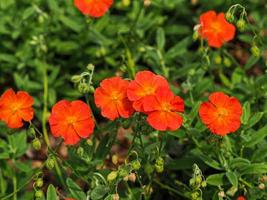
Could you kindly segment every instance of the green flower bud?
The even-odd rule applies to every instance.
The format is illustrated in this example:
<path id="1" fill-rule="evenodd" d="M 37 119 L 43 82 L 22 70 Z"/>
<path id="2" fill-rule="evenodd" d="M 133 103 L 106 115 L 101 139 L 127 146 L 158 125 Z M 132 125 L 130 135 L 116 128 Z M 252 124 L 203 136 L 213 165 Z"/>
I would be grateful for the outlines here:
<path id="1" fill-rule="evenodd" d="M 260 49 L 255 45 L 254 44 L 251 48 L 251 52 L 253 56 L 258 57 L 260 57 L 261 53 Z"/>
<path id="2" fill-rule="evenodd" d="M 135 170 L 139 170 L 141 168 L 141 164 L 139 160 L 136 160 L 132 162 L 132 168 Z"/>
<path id="3" fill-rule="evenodd" d="M 71 77 L 71 81 L 74 83 L 77 83 L 81 81 L 82 79 L 83 78 L 79 75 L 75 75 Z"/>
<path id="4" fill-rule="evenodd" d="M 95 92 L 95 88 L 92 86 L 89 87 L 89 92 L 93 94 Z"/>
<path id="5" fill-rule="evenodd" d="M 114 181 L 117 177 L 118 176 L 118 172 L 117 171 L 113 171 L 109 173 L 107 177 L 107 180 L 110 182 Z"/>
<path id="6" fill-rule="evenodd" d="M 222 62 L 222 57 L 220 55 L 216 55 L 214 58 L 214 63 L 218 65 L 220 65 Z"/>
<path id="7" fill-rule="evenodd" d="M 194 177 L 193 179 L 192 177 L 189 181 L 189 184 L 192 188 L 196 183 Z"/>
<path id="8" fill-rule="evenodd" d="M 118 162 L 119 159 L 117 155 L 113 155 L 112 158 L 112 162 L 115 166 L 116 164 L 117 166 Z"/>
<path id="9" fill-rule="evenodd" d="M 195 179 L 196 184 L 199 184 L 197 185 L 201 184 L 202 180 L 202 177 L 200 176 L 196 176 Z"/>
<path id="10" fill-rule="evenodd" d="M 91 71 L 96 67 L 92 64 L 88 64 L 87 66 L 87 70 Z"/>
<path id="11" fill-rule="evenodd" d="M 53 157 L 49 157 L 46 162 L 46 167 L 50 170 L 52 170 L 54 168 L 55 164 L 55 159 Z"/>
<path id="12" fill-rule="evenodd" d="M 246 25 L 246 21 L 244 19 L 240 19 L 238 20 L 236 25 L 238 29 L 242 32 L 245 30 Z"/>
<path id="13" fill-rule="evenodd" d="M 82 147 L 78 147 L 77 152 L 77 153 L 81 158 L 84 154 L 84 148 Z"/>
<path id="14" fill-rule="evenodd" d="M 35 130 L 33 127 L 30 127 L 28 130 L 28 134 L 31 136 L 35 136 L 36 131 Z"/>
<path id="15" fill-rule="evenodd" d="M 192 194 L 191 192 L 191 196 L 192 200 L 194 200 L 198 199 L 199 195 L 199 193 L 197 192 L 193 192 Z"/>
<path id="16" fill-rule="evenodd" d="M 119 175 L 120 177 L 124 177 L 128 175 L 129 173 L 126 169 L 122 168 L 120 169 L 119 170 Z"/>
<path id="17" fill-rule="evenodd" d="M 201 185 L 204 189 L 207 185 L 207 182 L 205 181 L 204 180 L 201 184 Z"/>
<path id="18" fill-rule="evenodd" d="M 164 166 L 162 165 L 155 164 L 155 168 L 158 173 L 162 173 L 164 170 Z"/>
<path id="19" fill-rule="evenodd" d="M 89 92 L 90 89 L 88 85 L 84 82 L 82 84 L 81 82 L 78 86 L 78 89 L 80 93 L 84 94 Z"/>
<path id="20" fill-rule="evenodd" d="M 42 190 L 38 190 L 35 192 L 35 196 L 38 200 L 38 198 L 42 198 L 43 196 L 43 191 Z"/>
<path id="21" fill-rule="evenodd" d="M 91 139 L 87 139 L 86 143 L 90 146 L 94 145 L 93 144 L 93 141 Z"/>
<path id="22" fill-rule="evenodd" d="M 39 151 L 41 148 L 41 143 L 39 139 L 37 138 L 35 138 L 32 142 L 32 146 L 35 150 Z"/>
<path id="23" fill-rule="evenodd" d="M 232 63 L 230 59 L 226 57 L 225 57 L 223 61 L 224 66 L 229 67 L 231 67 Z"/>
<path id="24" fill-rule="evenodd" d="M 226 15 L 226 20 L 231 23 L 234 21 L 234 16 L 231 12 L 227 12 Z"/>
<path id="25" fill-rule="evenodd" d="M 120 199 L 119 194 L 113 194 L 112 196 L 112 200 L 119 200 Z"/>
<path id="26" fill-rule="evenodd" d="M 194 41 L 198 40 L 199 36 L 199 35 L 198 31 L 194 31 L 193 35 L 193 39 Z"/>
<path id="27" fill-rule="evenodd" d="M 159 165 L 164 165 L 164 159 L 162 157 L 158 157 L 156 161 L 156 164 Z"/>
<path id="28" fill-rule="evenodd" d="M 35 186 L 39 188 L 41 188 L 43 185 L 43 179 L 39 178 L 35 181 Z"/>
<path id="29" fill-rule="evenodd" d="M 122 0 L 122 4 L 124 7 L 128 7 L 130 5 L 131 1 L 129 0 Z"/>

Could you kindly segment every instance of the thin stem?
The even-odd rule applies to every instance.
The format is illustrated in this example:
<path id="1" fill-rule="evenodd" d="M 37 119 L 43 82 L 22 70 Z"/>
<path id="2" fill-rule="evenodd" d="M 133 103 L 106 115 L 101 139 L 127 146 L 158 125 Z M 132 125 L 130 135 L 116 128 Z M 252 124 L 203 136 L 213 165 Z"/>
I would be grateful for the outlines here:
<path id="1" fill-rule="evenodd" d="M 47 110 L 48 94 L 48 85 L 47 68 L 45 67 L 44 66 L 43 83 L 43 105 L 42 122 L 42 129 L 44 137 L 45 142 L 49 148 L 50 144 L 48 134 L 46 126 L 47 118 Z"/>
<path id="2" fill-rule="evenodd" d="M 190 199 L 188 196 L 181 192 L 176 190 L 173 188 L 160 182 L 156 180 L 153 181 L 160 186 L 160 187 L 164 189 L 169 190 L 169 191 L 174 193 L 187 199 Z"/>
<path id="3" fill-rule="evenodd" d="M 13 200 L 17 200 L 17 180 L 16 175 L 14 170 L 13 179 Z"/>

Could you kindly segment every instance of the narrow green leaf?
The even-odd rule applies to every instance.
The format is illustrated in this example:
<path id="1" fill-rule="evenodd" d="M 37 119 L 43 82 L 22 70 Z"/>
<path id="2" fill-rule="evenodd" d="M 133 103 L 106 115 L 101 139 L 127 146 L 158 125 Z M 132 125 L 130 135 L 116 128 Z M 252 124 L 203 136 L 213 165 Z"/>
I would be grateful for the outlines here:
<path id="1" fill-rule="evenodd" d="M 157 31 L 157 35 L 156 40 L 158 48 L 158 49 L 163 50 L 165 45 L 165 33 L 163 29 L 164 28 L 158 28 Z"/>
<path id="2" fill-rule="evenodd" d="M 103 199 L 103 197 L 107 194 L 109 190 L 108 186 L 100 185 L 99 185 L 93 189 L 90 196 L 92 200 L 98 200 Z"/>
<path id="3" fill-rule="evenodd" d="M 226 175 L 228 179 L 231 183 L 233 186 L 237 188 L 238 186 L 238 179 L 237 175 L 233 172 L 229 171 L 231 172 L 227 172 Z"/>
<path id="4" fill-rule="evenodd" d="M 47 200 L 58 200 L 58 197 L 57 196 L 55 187 L 51 184 L 50 184 L 47 191 Z"/>
<path id="5" fill-rule="evenodd" d="M 222 173 L 218 174 L 215 174 L 208 176 L 206 180 L 209 185 L 218 186 L 223 185 L 223 181 L 225 174 L 226 173 Z"/>
<path id="6" fill-rule="evenodd" d="M 73 198 L 75 198 L 81 200 L 86 200 L 86 195 L 82 190 L 79 185 L 74 182 L 71 178 L 67 178 L 67 181 L 66 182 L 70 192 L 72 194 Z"/>
<path id="7" fill-rule="evenodd" d="M 249 141 L 245 143 L 246 148 L 247 147 L 251 147 L 255 145 L 264 140 L 264 139 L 267 135 L 267 125 L 264 126 L 264 127 L 259 130 L 255 132 L 254 132 Z"/>

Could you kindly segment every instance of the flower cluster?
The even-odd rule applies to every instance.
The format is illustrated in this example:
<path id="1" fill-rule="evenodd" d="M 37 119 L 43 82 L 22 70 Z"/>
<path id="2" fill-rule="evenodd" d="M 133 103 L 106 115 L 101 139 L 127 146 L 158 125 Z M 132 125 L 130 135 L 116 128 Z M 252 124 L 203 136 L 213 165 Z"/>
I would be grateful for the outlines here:
<path id="1" fill-rule="evenodd" d="M 181 114 L 184 110 L 184 102 L 180 97 L 173 94 L 170 89 L 167 81 L 164 77 L 155 74 L 149 71 L 142 71 L 137 73 L 133 81 L 129 82 L 118 77 L 109 78 L 102 81 L 99 88 L 97 88 L 94 95 L 96 104 L 101 110 L 102 115 L 108 119 L 113 120 L 119 117 L 127 118 L 131 116 L 134 111 L 146 114 L 147 116 L 147 122 L 154 128 L 161 131 L 178 129 L 182 124 L 182 118 Z"/>
<path id="2" fill-rule="evenodd" d="M 183 121 L 182 113 L 184 112 L 184 102 L 182 98 L 173 94 L 166 79 L 149 71 L 141 71 L 136 74 L 135 79 L 131 81 L 125 80 L 120 77 L 114 77 L 103 80 L 95 91 L 94 96 L 95 104 L 100 109 L 103 116 L 111 120 L 114 120 L 120 117 L 125 118 L 129 118 L 135 112 L 139 112 L 146 115 L 148 124 L 155 129 L 160 131 L 164 131 L 168 130 L 172 131 L 180 128 Z M 80 141 L 81 138 L 88 138 L 93 132 L 95 124 L 90 107 L 82 101 L 78 100 L 72 101 L 62 100 L 53 105 L 49 121 L 51 132 L 54 137 L 62 137 L 67 145 L 73 145 Z M 237 98 L 228 96 L 222 92 L 214 92 L 209 97 L 209 101 L 202 103 L 199 109 L 199 116 L 202 121 L 212 133 L 222 136 L 237 131 L 241 123 L 242 107 Z M 26 92 L 22 91 L 15 93 L 13 89 L 9 89 L 3 93 L 0 99 L 0 120 L 5 122 L 9 128 L 21 128 L 23 125 L 23 121 L 28 122 L 32 120 L 34 115 L 34 111 L 32 107 L 34 102 L 32 97 Z"/>

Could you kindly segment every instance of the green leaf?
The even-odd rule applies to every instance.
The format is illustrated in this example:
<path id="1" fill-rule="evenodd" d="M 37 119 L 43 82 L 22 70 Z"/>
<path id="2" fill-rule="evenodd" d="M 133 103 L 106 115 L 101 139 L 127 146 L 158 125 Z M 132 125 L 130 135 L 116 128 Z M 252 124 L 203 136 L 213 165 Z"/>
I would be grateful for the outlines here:
<path id="1" fill-rule="evenodd" d="M 264 114 L 263 112 L 258 112 L 256 113 L 248 120 L 246 128 L 247 129 L 254 126 L 256 124 L 260 121 Z"/>
<path id="2" fill-rule="evenodd" d="M 204 154 L 198 149 L 193 149 L 195 150 L 192 150 L 193 155 L 194 155 L 200 158 L 204 163 L 213 168 L 219 170 L 223 169 L 222 168 L 218 162 L 209 157 Z"/>
<path id="3" fill-rule="evenodd" d="M 82 190 L 79 185 L 76 184 L 71 178 L 67 178 L 67 181 L 66 182 L 70 192 L 74 199 L 75 198 L 81 200 L 86 200 L 86 195 Z"/>
<path id="4" fill-rule="evenodd" d="M 235 159 L 231 160 L 230 165 L 232 170 L 238 169 L 244 166 L 250 165 L 251 162 L 248 160 L 240 157 L 236 157 L 238 158 L 233 158 Z"/>
<path id="5" fill-rule="evenodd" d="M 243 113 L 241 119 L 241 120 L 243 124 L 247 124 L 251 114 L 250 104 L 248 101 L 244 103 L 243 108 Z"/>
<path id="6" fill-rule="evenodd" d="M 92 191 L 90 196 L 92 200 L 98 200 L 103 199 L 103 197 L 107 194 L 109 190 L 108 186 L 100 185 L 99 185 L 95 187 Z"/>
<path id="7" fill-rule="evenodd" d="M 225 174 L 226 173 L 221 173 L 219 174 L 215 174 L 208 176 L 206 180 L 209 185 L 218 186 L 224 185 L 223 184 L 224 181 L 223 181 Z"/>
<path id="8" fill-rule="evenodd" d="M 240 170 L 241 175 L 250 174 L 262 174 L 267 173 L 267 164 L 265 163 L 255 163 L 247 166 L 245 166 L 242 168 Z"/>
<path id="9" fill-rule="evenodd" d="M 252 67 L 258 62 L 259 58 L 260 57 L 251 56 L 246 63 L 244 67 L 246 70 L 250 69 Z"/>
<path id="10" fill-rule="evenodd" d="M 264 140 L 264 139 L 267 135 L 267 125 L 264 126 L 264 127 L 259 130 L 255 132 L 253 132 L 253 134 L 250 139 L 249 141 L 245 142 L 245 144 L 243 144 L 247 147 L 251 147 L 255 145 Z"/>
<path id="11" fill-rule="evenodd" d="M 74 20 L 70 18 L 63 15 L 59 15 L 61 16 L 59 18 L 61 22 L 69 28 L 76 32 L 80 32 L 82 30 L 82 26 Z"/>
<path id="12" fill-rule="evenodd" d="M 230 172 L 226 172 L 226 176 L 233 186 L 237 188 L 238 186 L 238 178 L 236 174 L 236 173 L 229 171 Z"/>
<path id="13" fill-rule="evenodd" d="M 16 158 L 22 156 L 26 151 L 28 147 L 27 141 L 26 140 L 27 138 L 26 131 L 21 131 L 23 132 L 13 134 L 8 136 L 8 141 L 10 145 L 10 153 L 11 153 L 13 158 Z"/>
<path id="14" fill-rule="evenodd" d="M 59 198 L 57 196 L 55 187 L 51 184 L 50 184 L 47 191 L 47 200 L 56 200 Z"/>
<path id="15" fill-rule="evenodd" d="M 163 50 L 165 45 L 165 33 L 163 28 L 158 28 L 157 31 L 157 35 L 156 40 L 158 48 L 158 49 Z"/>

